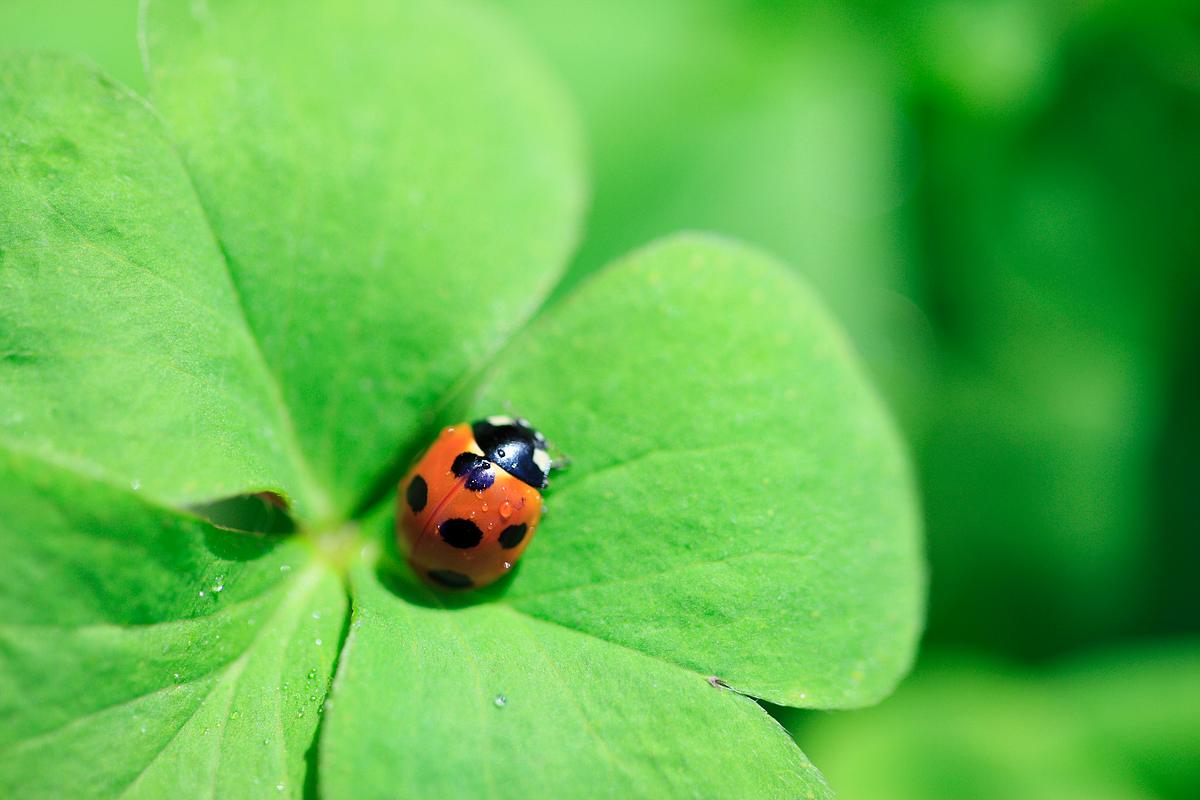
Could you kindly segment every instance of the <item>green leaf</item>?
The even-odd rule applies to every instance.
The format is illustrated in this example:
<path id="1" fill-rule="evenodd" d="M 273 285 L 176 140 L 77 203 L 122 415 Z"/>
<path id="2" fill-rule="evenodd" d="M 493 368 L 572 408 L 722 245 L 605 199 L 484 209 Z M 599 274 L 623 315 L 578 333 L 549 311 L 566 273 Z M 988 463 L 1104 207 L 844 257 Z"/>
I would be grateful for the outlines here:
<path id="1" fill-rule="evenodd" d="M 1183 438 L 1178 421 L 1162 417 L 1170 398 L 1194 371 L 1186 347 L 1196 287 L 1197 229 L 1189 215 L 1200 201 L 1200 151 L 1195 146 L 1200 104 L 1169 82 L 1146 52 L 1167 52 L 1178 23 L 1164 24 L 1161 39 L 1140 42 L 1131 13 L 1102 35 L 1077 22 L 1058 46 L 1063 76 L 1036 115 L 1002 104 L 1015 118 L 987 127 L 943 103 L 929 105 L 928 177 L 918 198 L 931 247 L 927 265 L 942 356 L 942 385 L 930 384 L 931 435 L 916 444 L 927 494 L 933 582 L 932 638 L 1044 657 L 1142 627 L 1160 631 L 1170 617 L 1182 628 L 1195 628 L 1155 571 L 1156 559 L 1193 571 L 1171 531 L 1196 527 L 1170 518 L 1166 498 L 1155 495 L 1183 471 L 1163 454 Z M 1134 150 L 1157 155 L 1138 164 L 1118 156 Z M 983 17 L 972 27 L 980 38 L 997 35 Z M 1041 5 L 1031 4 L 1019 16 L 1042 14 Z M 1148 598 L 1166 593 L 1158 609 Z"/>
<path id="2" fill-rule="evenodd" d="M 928 800 L 932 798 L 977 798 L 981 800 L 1149 800 L 1153 798 L 1114 761 L 1090 750 L 1082 739 L 1082 730 L 1069 705 L 1045 686 L 988 662 L 967 660 L 925 664 L 886 704 L 851 714 L 814 716 L 805 723 L 785 717 L 785 721 L 842 793 L 857 800 Z"/>
<path id="3" fill-rule="evenodd" d="M 97 478 L 179 504 L 268 489 L 285 493 L 304 510 L 319 493 L 306 479 L 285 411 L 246 323 L 219 249 L 197 203 L 189 179 L 155 116 L 141 100 L 81 64 L 58 58 L 9 56 L 0 61 L 0 250 L 0 442 Z"/>
<path id="4" fill-rule="evenodd" d="M 322 740 L 320 775 L 324 795 L 333 798 L 456 797 L 830 797 L 823 780 L 782 729 L 750 699 L 646 655 L 526 616 L 500 603 L 445 609 L 434 592 L 410 586 L 409 603 L 390 594 L 368 570 L 360 570 L 353 581 L 355 611 Z"/>
<path id="5" fill-rule="evenodd" d="M 377 575 L 362 567 L 352 581 L 355 613 L 322 739 L 321 784 L 333 797 L 402 795 L 459 796 L 799 796 L 825 794 L 824 783 L 746 694 L 803 705 L 830 707 L 868 703 L 886 692 L 908 666 L 919 625 L 921 574 L 910 478 L 892 428 L 827 314 L 785 269 L 750 250 L 710 238 L 687 236 L 663 242 L 612 267 L 534 325 L 502 352 L 469 407 L 474 415 L 512 406 L 569 446 L 575 463 L 547 491 L 548 514 L 513 580 L 466 598 L 431 594 L 384 559 Z"/>
<path id="6" fill-rule="evenodd" d="M 178 140 L 227 257 L 253 329 L 278 379 L 305 449 L 335 499 L 335 511 L 351 509 L 397 454 L 397 447 L 423 439 L 443 397 L 536 309 L 555 279 L 572 244 L 583 195 L 573 119 L 537 64 L 475 6 L 425 0 L 270 4 L 241 0 L 182 3 L 150 1 L 144 26 L 153 98 Z"/>
<path id="7" fill-rule="evenodd" d="M 684 235 L 647 248 L 597 277 L 537 323 L 500 356 L 467 416 L 510 407 L 533 420 L 574 459 L 567 473 L 548 490 L 548 521 L 504 599 L 521 611 L 655 656 L 703 675 L 717 675 L 741 691 L 789 706 L 842 707 L 875 702 L 888 693 L 911 662 L 921 619 L 923 591 L 918 519 L 908 466 L 896 433 L 838 329 L 818 303 L 782 266 L 751 250 L 713 238 Z"/>
<path id="8" fill-rule="evenodd" d="M 0 544 L 6 556 L 5 580 L 0 585 L 0 738 L 0 794 L 12 797 L 253 797 L 281 787 L 298 798 L 305 773 L 304 755 L 311 743 L 337 648 L 346 602 L 336 575 L 311 557 L 305 544 L 229 533 L 37 460 L 0 451 Z"/>

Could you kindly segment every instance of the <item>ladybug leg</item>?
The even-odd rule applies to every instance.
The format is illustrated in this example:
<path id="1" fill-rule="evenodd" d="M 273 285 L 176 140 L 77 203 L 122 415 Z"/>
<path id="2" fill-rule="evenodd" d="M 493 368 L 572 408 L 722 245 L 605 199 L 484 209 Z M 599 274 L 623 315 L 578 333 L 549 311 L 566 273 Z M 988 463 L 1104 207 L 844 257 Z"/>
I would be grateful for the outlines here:
<path id="1" fill-rule="evenodd" d="M 564 469 L 570 466 L 572 462 L 571 457 L 564 453 L 556 446 L 552 443 L 547 443 L 546 447 L 551 456 L 551 471 Z"/>

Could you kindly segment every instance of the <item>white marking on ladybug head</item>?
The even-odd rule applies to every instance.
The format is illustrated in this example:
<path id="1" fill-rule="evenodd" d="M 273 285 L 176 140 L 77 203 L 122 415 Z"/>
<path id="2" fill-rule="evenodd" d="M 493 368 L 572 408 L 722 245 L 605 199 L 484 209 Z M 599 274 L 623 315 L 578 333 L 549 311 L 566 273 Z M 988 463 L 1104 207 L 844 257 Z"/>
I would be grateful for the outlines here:
<path id="1" fill-rule="evenodd" d="M 512 417 L 500 415 L 486 417 L 488 423 L 494 426 L 500 426 L 511 425 L 514 421 Z"/>
<path id="2" fill-rule="evenodd" d="M 543 474 L 549 474 L 552 463 L 552 459 L 546 450 L 537 447 L 533 454 L 533 462 Z"/>

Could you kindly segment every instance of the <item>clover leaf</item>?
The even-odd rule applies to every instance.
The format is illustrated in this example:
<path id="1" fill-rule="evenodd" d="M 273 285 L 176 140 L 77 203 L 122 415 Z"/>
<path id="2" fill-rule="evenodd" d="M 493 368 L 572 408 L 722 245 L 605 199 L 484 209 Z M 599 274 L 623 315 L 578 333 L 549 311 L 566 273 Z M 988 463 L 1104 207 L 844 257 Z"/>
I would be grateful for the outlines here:
<path id="1" fill-rule="evenodd" d="M 679 235 L 631 255 L 538 314 L 569 253 L 582 210 L 582 156 L 570 108 L 543 70 L 492 16 L 471 5 L 420 0 L 282 5 L 226 0 L 182 4 L 151 0 L 142 21 L 151 105 L 88 66 L 60 56 L 9 56 L 0 61 L 0 531 L 9 566 L 0 598 L 0 794 L 18 796 L 165 796 L 827 796 L 824 780 L 754 698 L 813 708 L 855 707 L 884 697 L 909 666 L 920 622 L 922 594 L 917 515 L 903 448 L 840 331 L 793 273 L 753 250 L 705 235 Z M 513 579 L 467 596 L 432 592 L 396 565 L 390 542 L 393 481 L 440 424 L 512 408 L 534 419 L 574 460 L 546 492 L 549 514 Z M 295 523 L 291 534 L 230 523 L 216 511 L 257 495 L 283 499 Z"/>

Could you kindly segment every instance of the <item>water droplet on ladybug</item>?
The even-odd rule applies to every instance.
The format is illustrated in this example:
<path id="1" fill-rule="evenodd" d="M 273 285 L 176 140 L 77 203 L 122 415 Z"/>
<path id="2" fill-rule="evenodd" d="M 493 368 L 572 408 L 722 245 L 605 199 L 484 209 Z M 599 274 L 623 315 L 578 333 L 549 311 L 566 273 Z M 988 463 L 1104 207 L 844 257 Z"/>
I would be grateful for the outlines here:
<path id="1" fill-rule="evenodd" d="M 487 511 L 488 509 L 488 505 L 485 501 L 485 503 L 482 503 L 481 508 L 482 511 Z"/>
<path id="2" fill-rule="evenodd" d="M 512 568 L 513 564 L 510 562 L 504 561 L 506 562 L 503 562 L 504 569 L 508 570 Z"/>
<path id="3" fill-rule="evenodd" d="M 503 519 L 507 519 L 513 514 L 513 508 L 510 502 L 506 500 L 501 503 L 499 510 L 499 514 Z"/>

